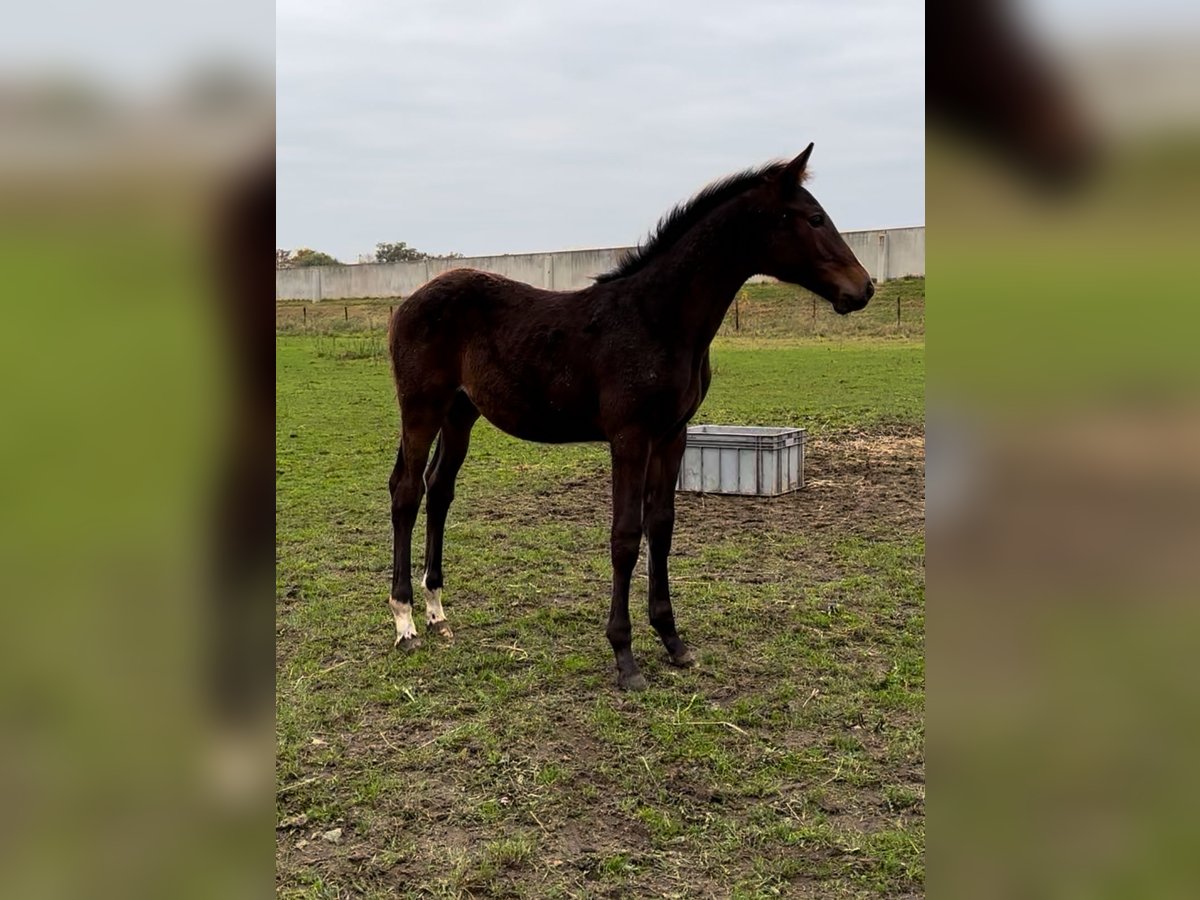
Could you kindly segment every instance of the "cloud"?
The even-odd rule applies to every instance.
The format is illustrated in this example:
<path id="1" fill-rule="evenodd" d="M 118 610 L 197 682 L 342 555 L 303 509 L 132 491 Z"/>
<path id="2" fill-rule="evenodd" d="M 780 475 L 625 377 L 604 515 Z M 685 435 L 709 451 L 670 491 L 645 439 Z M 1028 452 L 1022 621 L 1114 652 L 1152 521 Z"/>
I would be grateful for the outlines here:
<path id="1" fill-rule="evenodd" d="M 795 152 L 810 140 L 816 141 L 814 191 L 842 228 L 923 223 L 924 12 L 921 3 L 868 3 L 836 8 L 773 2 L 725 3 L 491 3 L 471 2 L 386 4 L 359 2 L 337 5 L 284 2 L 278 8 L 279 244 L 316 246 L 351 262 L 379 241 L 402 240 L 429 251 L 494 252 L 632 243 L 670 205 L 727 172 Z"/>

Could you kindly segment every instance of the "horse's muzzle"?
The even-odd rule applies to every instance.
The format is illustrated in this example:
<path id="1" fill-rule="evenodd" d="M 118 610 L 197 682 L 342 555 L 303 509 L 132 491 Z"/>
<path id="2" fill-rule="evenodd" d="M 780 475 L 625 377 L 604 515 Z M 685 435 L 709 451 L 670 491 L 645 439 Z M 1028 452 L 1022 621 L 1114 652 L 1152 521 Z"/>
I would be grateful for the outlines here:
<path id="1" fill-rule="evenodd" d="M 842 293 L 833 303 L 834 311 L 841 315 L 845 315 L 863 309 L 868 303 L 875 292 L 874 283 L 867 281 L 862 291 L 856 294 Z"/>

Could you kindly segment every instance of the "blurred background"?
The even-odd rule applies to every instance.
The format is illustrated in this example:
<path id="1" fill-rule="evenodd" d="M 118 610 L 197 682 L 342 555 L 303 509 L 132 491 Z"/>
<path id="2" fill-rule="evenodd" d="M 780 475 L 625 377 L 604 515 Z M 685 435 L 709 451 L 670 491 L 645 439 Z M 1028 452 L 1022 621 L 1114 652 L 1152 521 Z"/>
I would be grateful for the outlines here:
<path id="1" fill-rule="evenodd" d="M 7 897 L 261 896 L 271 890 L 272 693 L 272 362 L 268 310 L 274 218 L 273 4 L 258 3 L 155 4 L 120 0 L 102 5 L 51 2 L 7 11 L 0 35 L 0 240 L 3 424 L 0 428 L 0 517 L 5 623 L 0 643 L 0 882 Z"/>
<path id="2" fill-rule="evenodd" d="M 929 44 L 927 69 L 928 281 L 927 307 L 928 547 L 929 788 L 932 828 L 929 883 L 951 896 L 1186 896 L 1196 883 L 1196 774 L 1186 760 L 1197 736 L 1196 687 L 1188 662 L 1197 651 L 1200 520 L 1200 419 L 1197 415 L 1196 204 L 1200 197 L 1200 17 L 1194 4 L 1152 1 L 1138 5 L 1043 0 L 929 5 L 930 21 L 953 25 Z"/>

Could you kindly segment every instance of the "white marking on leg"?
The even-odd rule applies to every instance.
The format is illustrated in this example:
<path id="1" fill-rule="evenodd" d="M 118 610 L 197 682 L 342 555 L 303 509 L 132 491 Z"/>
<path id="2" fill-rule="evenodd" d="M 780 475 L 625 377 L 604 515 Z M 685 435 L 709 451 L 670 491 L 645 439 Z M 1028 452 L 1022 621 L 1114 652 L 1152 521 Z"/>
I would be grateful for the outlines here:
<path id="1" fill-rule="evenodd" d="M 445 621 L 446 617 L 442 605 L 441 599 L 442 589 L 431 590 L 427 588 L 424 590 L 426 609 L 426 618 L 427 624 L 433 624 L 439 622 Z"/>
<path id="2" fill-rule="evenodd" d="M 412 605 L 399 602 L 393 598 L 389 598 L 389 605 L 394 617 L 397 636 L 396 641 L 397 645 L 400 641 L 415 638 L 417 634 L 412 616 Z"/>
<path id="3" fill-rule="evenodd" d="M 432 590 L 427 587 L 428 571 L 422 575 L 422 587 L 424 591 L 426 606 L 426 619 L 427 625 L 446 620 L 441 601 L 442 588 Z"/>
<path id="4" fill-rule="evenodd" d="M 449 638 L 453 636 L 451 630 L 447 624 L 441 600 L 442 588 L 430 590 L 427 586 L 427 572 L 422 578 L 422 586 L 424 591 L 426 610 L 426 621 L 428 626 L 440 625 L 437 631 L 445 637 Z"/>

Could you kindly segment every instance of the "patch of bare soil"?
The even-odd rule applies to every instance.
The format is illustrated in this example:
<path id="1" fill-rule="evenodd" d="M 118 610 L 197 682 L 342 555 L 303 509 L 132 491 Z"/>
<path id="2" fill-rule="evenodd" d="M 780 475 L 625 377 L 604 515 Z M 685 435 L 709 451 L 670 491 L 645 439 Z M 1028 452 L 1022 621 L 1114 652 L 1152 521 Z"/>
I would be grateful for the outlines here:
<path id="1" fill-rule="evenodd" d="M 925 511 L 924 472 L 924 435 L 918 432 L 907 434 L 862 432 L 810 439 L 806 444 L 803 489 L 784 496 L 764 498 L 686 493 L 677 494 L 676 546 L 683 540 L 756 528 L 813 530 L 832 527 L 865 537 L 881 531 L 923 527 Z M 475 509 L 489 520 L 510 522 L 518 526 L 533 526 L 548 520 L 606 526 L 611 515 L 611 488 L 608 475 L 572 480 L 534 493 L 526 504 L 514 504 L 511 497 L 493 505 L 476 504 Z"/>

